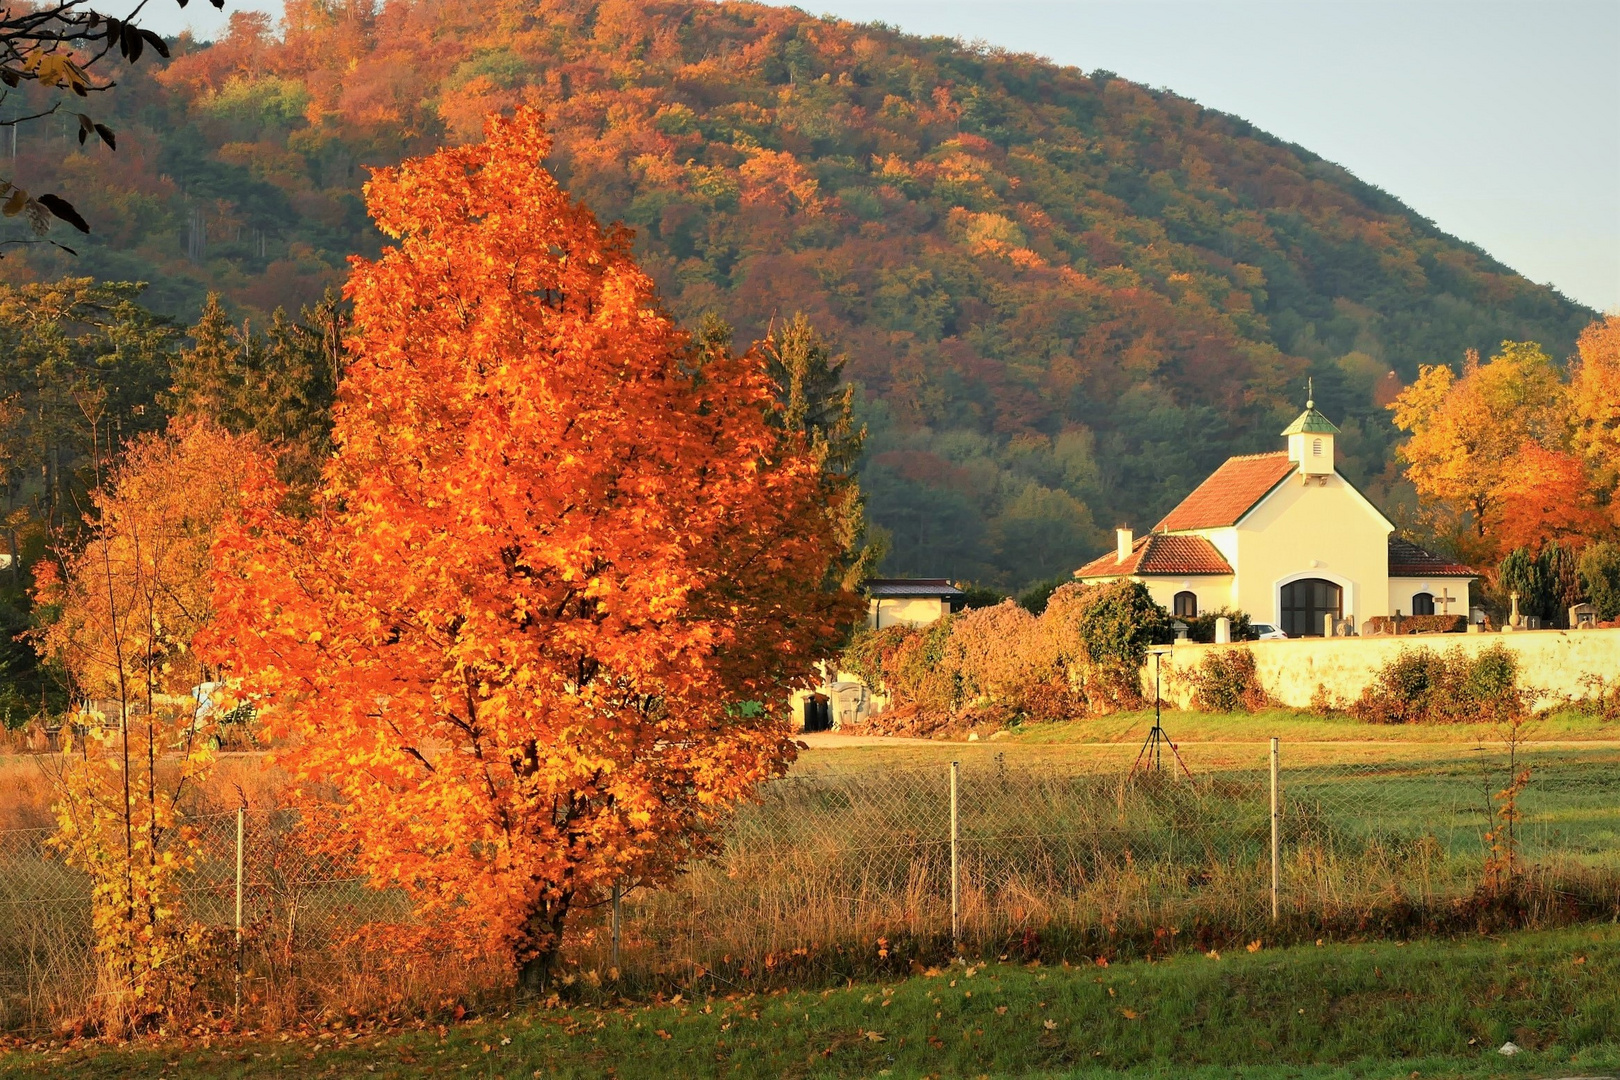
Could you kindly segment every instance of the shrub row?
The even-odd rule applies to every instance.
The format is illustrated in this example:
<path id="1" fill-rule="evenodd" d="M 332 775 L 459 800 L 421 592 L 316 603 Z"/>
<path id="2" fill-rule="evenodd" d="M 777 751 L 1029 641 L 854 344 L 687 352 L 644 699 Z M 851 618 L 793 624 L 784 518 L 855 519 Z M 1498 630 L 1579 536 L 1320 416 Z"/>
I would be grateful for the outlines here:
<path id="1" fill-rule="evenodd" d="M 922 628 L 894 627 L 859 632 L 841 657 L 841 667 L 890 697 L 892 702 L 942 714 L 989 702 L 1007 705 L 1035 719 L 1059 719 L 1141 705 L 1140 672 L 1149 645 L 1171 640 L 1170 618 L 1140 583 L 1119 582 L 1094 586 L 1067 583 L 1054 591 L 1039 617 L 1011 601 L 954 615 Z"/>
<path id="2" fill-rule="evenodd" d="M 1528 693 L 1518 687 L 1518 662 L 1515 653 L 1499 642 L 1470 657 L 1459 646 L 1442 653 L 1423 647 L 1403 648 L 1395 657 L 1385 663 L 1349 710 L 1357 719 L 1377 723 L 1425 723 L 1502 722 L 1524 717 L 1528 710 Z"/>

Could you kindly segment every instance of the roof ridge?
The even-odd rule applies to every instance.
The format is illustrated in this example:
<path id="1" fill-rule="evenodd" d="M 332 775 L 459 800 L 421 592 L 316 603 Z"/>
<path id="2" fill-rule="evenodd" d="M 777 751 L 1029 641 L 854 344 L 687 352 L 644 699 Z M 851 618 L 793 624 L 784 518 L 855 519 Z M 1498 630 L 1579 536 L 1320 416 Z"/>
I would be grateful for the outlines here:
<path id="1" fill-rule="evenodd" d="M 1237 460 L 1250 460 L 1274 457 L 1286 456 L 1289 452 L 1285 449 L 1276 451 L 1262 452 L 1244 455 L 1232 455 L 1227 458 L 1228 461 Z"/>

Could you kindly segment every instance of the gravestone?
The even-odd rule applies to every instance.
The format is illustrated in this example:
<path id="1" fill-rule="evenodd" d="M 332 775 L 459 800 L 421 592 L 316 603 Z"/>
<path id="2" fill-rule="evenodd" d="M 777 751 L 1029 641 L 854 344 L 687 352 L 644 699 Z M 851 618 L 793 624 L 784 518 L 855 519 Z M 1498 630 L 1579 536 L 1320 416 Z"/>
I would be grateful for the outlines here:
<path id="1" fill-rule="evenodd" d="M 1595 606 L 1589 603 L 1580 603 L 1569 607 L 1569 628 L 1574 629 L 1588 629 L 1595 628 L 1597 620 L 1597 614 Z"/>
<path id="2" fill-rule="evenodd" d="M 1218 644 L 1230 643 L 1231 637 L 1231 624 L 1230 619 L 1224 616 L 1219 616 L 1215 621 L 1214 641 Z"/>

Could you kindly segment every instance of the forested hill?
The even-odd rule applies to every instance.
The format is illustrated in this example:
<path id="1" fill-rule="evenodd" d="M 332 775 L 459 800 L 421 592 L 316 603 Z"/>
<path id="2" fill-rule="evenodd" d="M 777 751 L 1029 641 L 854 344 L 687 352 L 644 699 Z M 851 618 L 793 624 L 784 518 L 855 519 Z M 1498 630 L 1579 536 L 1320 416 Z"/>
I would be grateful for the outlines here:
<path id="1" fill-rule="evenodd" d="M 861 385 L 871 436 L 863 475 L 874 520 L 893 535 L 889 570 L 970 578 L 1007 587 L 1068 571 L 1095 552 L 1116 522 L 1145 528 L 1228 453 L 1272 449 L 1314 375 L 1318 404 L 1344 428 L 1345 471 L 1377 486 L 1393 436 L 1380 404 L 1424 362 L 1453 362 L 1508 338 L 1535 340 L 1562 357 L 1592 312 L 1520 277 L 1340 168 L 1218 112 L 1114 77 L 749 3 L 445 0 L 387 3 L 290 0 L 282 38 L 260 16 L 237 15 L 230 36 L 209 47 L 181 41 L 166 68 L 140 69 L 104 101 L 119 132 L 119 152 L 80 146 L 52 120 L 21 130 L 18 180 L 52 185 L 74 200 L 98 228 L 77 261 L 33 250 L 0 263 L 12 279 L 72 273 L 151 281 L 150 305 L 189 320 L 213 287 L 247 316 L 311 301 L 343 274 L 346 254 L 378 249 L 359 195 L 366 167 L 479 134 L 483 115 L 529 100 L 545 107 L 558 139 L 553 167 L 602 217 L 628 223 L 671 308 L 686 320 L 712 309 L 754 338 L 774 319 L 802 309 L 850 356 L 847 374 Z"/>

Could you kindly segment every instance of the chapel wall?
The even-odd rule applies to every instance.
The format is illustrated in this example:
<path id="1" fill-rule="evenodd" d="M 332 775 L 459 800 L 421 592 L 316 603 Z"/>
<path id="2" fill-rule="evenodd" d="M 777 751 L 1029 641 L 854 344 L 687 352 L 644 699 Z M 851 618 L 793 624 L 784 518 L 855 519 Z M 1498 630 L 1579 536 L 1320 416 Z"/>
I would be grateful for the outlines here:
<path id="1" fill-rule="evenodd" d="M 1153 600 L 1169 612 L 1174 612 L 1173 602 L 1176 594 L 1184 590 L 1193 592 L 1197 596 L 1200 613 L 1225 607 L 1230 609 L 1238 606 L 1235 599 L 1234 582 L 1231 575 L 1201 575 L 1182 578 L 1153 576 L 1136 579 L 1143 582 Z"/>
<path id="2" fill-rule="evenodd" d="M 1319 577 L 1341 584 L 1343 613 L 1353 615 L 1358 626 L 1370 617 L 1388 615 L 1388 529 L 1337 474 L 1307 483 L 1298 475 L 1292 475 L 1245 518 L 1238 531 L 1237 605 L 1255 620 L 1280 624 L 1278 579 L 1298 575 Z"/>

